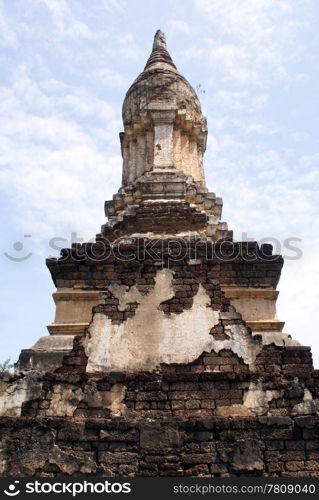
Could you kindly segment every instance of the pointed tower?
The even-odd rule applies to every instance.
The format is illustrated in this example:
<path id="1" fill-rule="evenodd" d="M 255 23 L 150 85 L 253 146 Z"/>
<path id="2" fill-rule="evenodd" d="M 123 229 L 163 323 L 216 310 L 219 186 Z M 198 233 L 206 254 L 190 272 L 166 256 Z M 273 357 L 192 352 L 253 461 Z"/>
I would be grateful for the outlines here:
<path id="1" fill-rule="evenodd" d="M 158 30 L 155 35 L 152 52 L 143 71 L 137 78 L 129 89 L 124 100 L 122 114 L 123 118 L 124 132 L 120 134 L 123 163 L 122 186 L 111 202 L 105 202 L 105 212 L 110 221 L 102 228 L 102 237 L 112 239 L 133 233 L 144 234 L 154 233 L 154 237 L 166 234 L 185 234 L 185 232 L 206 236 L 213 240 L 230 239 L 231 235 L 227 228 L 227 224 L 220 221 L 222 209 L 222 200 L 207 190 L 203 166 L 203 157 L 206 146 L 207 129 L 206 120 L 202 113 L 199 100 L 194 90 L 188 82 L 178 71 L 168 51 L 164 33 Z M 163 225 L 161 219 L 156 217 L 147 228 L 143 222 L 145 206 L 148 210 L 151 203 L 162 216 L 167 212 L 168 203 L 180 210 L 180 219 L 183 213 L 183 220 L 177 220 Z"/>
<path id="2" fill-rule="evenodd" d="M 157 31 L 154 41 L 152 52 L 143 71 L 138 77 L 128 91 L 123 104 L 123 122 L 125 131 L 122 136 L 123 154 L 123 186 L 130 184 L 148 172 L 154 172 L 158 174 L 164 174 L 163 180 L 167 178 L 167 173 L 184 174 L 190 181 L 194 181 L 205 187 L 203 167 L 203 155 L 205 150 L 207 133 L 206 120 L 202 114 L 199 100 L 194 90 L 183 76 L 179 73 L 168 52 L 164 33 Z"/>
<path id="3" fill-rule="evenodd" d="M 237 476 L 241 474 L 260 476 L 318 475 L 319 375 L 313 368 L 310 349 L 300 345 L 282 330 L 284 325 L 276 316 L 277 287 L 283 263 L 281 255 L 272 255 L 272 245 L 232 241 L 232 234 L 221 220 L 222 201 L 206 189 L 203 167 L 207 128 L 196 93 L 177 69 L 168 52 L 164 34 L 157 31 L 152 51 L 144 69 L 127 92 L 123 106 L 124 132 L 120 134 L 123 159 L 123 180 L 119 191 L 105 206 L 108 219 L 94 243 L 76 244 L 61 251 L 60 257 L 46 260 L 57 290 L 54 294 L 56 309 L 55 321 L 48 328 L 50 335 L 44 336 L 30 349 L 22 350 L 15 375 L 2 378 L 0 388 L 0 475 L 26 475 L 97 474 L 109 476 Z"/>

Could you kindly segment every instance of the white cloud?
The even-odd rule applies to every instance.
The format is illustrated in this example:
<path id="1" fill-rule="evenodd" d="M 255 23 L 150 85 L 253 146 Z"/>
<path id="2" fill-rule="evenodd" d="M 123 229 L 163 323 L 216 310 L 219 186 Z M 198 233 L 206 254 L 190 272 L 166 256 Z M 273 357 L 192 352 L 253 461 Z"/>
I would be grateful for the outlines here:
<path id="1" fill-rule="evenodd" d="M 319 153 L 316 153 L 312 155 L 305 155 L 300 158 L 300 165 L 303 170 L 303 176 L 305 172 L 312 173 L 308 171 L 310 170 L 308 169 L 314 168 L 313 173 L 318 173 L 319 159 Z"/>
<path id="2" fill-rule="evenodd" d="M 113 107 L 108 103 L 98 99 L 83 89 L 74 87 L 72 92 L 68 86 L 55 81 L 36 82 L 24 71 L 18 70 L 11 89 L 0 88 L 2 120 L 0 124 L 1 146 L 0 162 L 2 166 L 0 174 L 1 183 L 5 192 L 10 192 L 16 211 L 14 219 L 23 232 L 27 227 L 46 241 L 49 236 L 67 230 L 76 230 L 92 236 L 99 230 L 99 221 L 103 221 L 103 201 L 115 192 L 120 179 L 121 165 L 119 146 L 115 148 L 118 126 Z M 88 127 L 81 123 L 80 119 L 94 117 L 94 124 Z M 65 95 L 47 94 L 48 89 L 62 89 Z M 112 142 L 107 156 L 105 148 Z"/>
<path id="3" fill-rule="evenodd" d="M 85 23 L 76 19 L 68 4 L 65 0 L 37 0 L 38 2 L 42 2 L 47 8 L 50 12 L 52 16 L 52 20 L 57 33 L 61 38 L 70 37 L 76 38 L 78 37 L 88 39 L 94 39 L 96 35 L 93 33 Z"/>
<path id="4" fill-rule="evenodd" d="M 256 95 L 252 95 L 248 90 L 234 91 L 222 89 L 214 93 L 213 98 L 214 103 L 217 103 L 225 108 L 230 108 L 234 112 L 251 110 L 249 111 L 251 112 L 264 107 L 267 102 L 267 96 L 262 94 Z"/>
<path id="5" fill-rule="evenodd" d="M 249 135 L 252 134 L 260 134 L 273 135 L 277 133 L 278 133 L 278 129 L 274 128 L 268 127 L 261 123 L 250 123 L 245 129 L 245 133 Z"/>
<path id="6" fill-rule="evenodd" d="M 138 45 L 134 36 L 132 33 L 126 33 L 126 34 L 120 37 L 117 41 L 117 48 L 120 59 L 121 58 L 125 60 L 136 60 L 138 59 L 140 55 L 140 51 Z"/>
<path id="7" fill-rule="evenodd" d="M 285 0 L 243 0 L 239 2 L 235 0 L 196 0 L 197 10 L 212 24 L 206 26 L 206 43 L 204 47 L 208 61 L 211 67 L 223 72 L 223 76 L 226 81 L 236 82 L 241 85 L 251 84 L 263 87 L 266 81 L 282 80 L 288 76 L 287 63 L 293 58 L 299 55 L 292 49 L 295 37 L 301 25 L 298 15 L 302 2 L 297 1 L 293 3 Z"/>
<path id="8" fill-rule="evenodd" d="M 245 42 L 257 43 L 261 40 L 269 39 L 278 28 L 274 22 L 279 17 L 283 15 L 288 16 L 292 13 L 294 8 L 291 3 L 285 0 L 243 0 L 239 2 L 236 0 L 229 0 L 226 2 L 222 0 L 197 0 L 196 3 L 198 9 L 212 20 L 218 23 L 219 31 L 224 34 L 239 38 Z"/>
<path id="9" fill-rule="evenodd" d="M 6 16 L 4 3 L 3 0 L 1 0 L 0 3 L 0 41 L 3 45 L 14 49 L 18 47 L 18 40 L 10 22 L 9 21 L 7 16 Z"/>
<path id="10" fill-rule="evenodd" d="M 119 73 L 115 71 L 111 70 L 107 68 L 103 68 L 93 75 L 94 79 L 99 79 L 104 85 L 117 88 L 126 89 L 129 87 L 130 83 Z"/>
<path id="11" fill-rule="evenodd" d="M 101 0 L 103 7 L 110 12 L 123 12 L 126 7 L 127 7 L 127 0 Z"/>
<path id="12" fill-rule="evenodd" d="M 190 30 L 189 26 L 185 21 L 176 19 L 170 19 L 169 21 L 168 19 L 167 25 L 168 31 L 173 33 L 178 32 L 189 34 Z"/>

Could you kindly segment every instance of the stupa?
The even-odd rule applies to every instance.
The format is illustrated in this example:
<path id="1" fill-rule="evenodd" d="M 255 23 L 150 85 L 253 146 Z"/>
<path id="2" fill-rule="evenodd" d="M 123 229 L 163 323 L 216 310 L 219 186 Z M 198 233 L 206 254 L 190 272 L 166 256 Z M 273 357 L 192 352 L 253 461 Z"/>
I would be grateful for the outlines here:
<path id="1" fill-rule="evenodd" d="M 61 251 L 61 257 L 47 259 L 47 265 L 57 289 L 53 296 L 56 306 L 55 321 L 48 326 L 49 335 L 42 336 L 32 348 L 22 350 L 15 372 L 0 379 L 0 474 L 45 476 L 91 474 L 110 476 L 319 476 L 318 413 L 319 372 L 313 368 L 310 348 L 302 346 L 283 331 L 284 324 L 276 315 L 277 286 L 283 263 L 281 255 L 273 255 L 271 245 L 233 241 L 232 233 L 221 219 L 223 201 L 206 187 L 203 159 L 206 146 L 207 124 L 196 92 L 177 69 L 167 49 L 165 35 L 157 30 L 151 54 L 144 69 L 128 90 L 123 105 L 124 132 L 120 133 L 123 166 L 122 185 L 111 201 L 105 203 L 106 222 L 93 243 L 76 244 Z"/>

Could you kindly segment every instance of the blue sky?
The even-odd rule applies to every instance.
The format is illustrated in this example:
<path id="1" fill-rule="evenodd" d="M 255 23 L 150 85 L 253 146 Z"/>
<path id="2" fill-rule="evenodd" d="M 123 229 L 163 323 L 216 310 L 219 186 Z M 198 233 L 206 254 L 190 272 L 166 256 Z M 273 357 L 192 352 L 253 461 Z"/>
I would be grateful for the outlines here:
<path id="1" fill-rule="evenodd" d="M 319 297 L 318 218 L 319 145 L 318 132 L 318 52 L 319 3 L 314 0 L 151 0 L 147 1 L 107 0 L 0 0 L 0 113 L 1 242 L 1 311 L 0 360 L 9 357 L 16 359 L 21 349 L 31 347 L 39 337 L 46 334 L 46 325 L 54 320 L 54 304 L 51 297 L 54 287 L 44 261 L 46 256 L 58 254 L 48 245 L 52 237 L 65 238 L 63 246 L 69 246 L 72 232 L 85 239 L 93 238 L 104 221 L 103 202 L 118 190 L 121 178 L 121 162 L 118 134 L 122 129 L 121 108 L 126 90 L 142 70 L 150 52 L 154 33 L 160 27 L 166 34 L 170 52 L 180 71 L 198 91 L 209 130 L 205 165 L 208 187 L 224 199 L 223 217 L 240 240 L 243 233 L 258 240 L 264 237 L 275 238 L 286 260 L 280 283 L 279 316 L 286 321 L 285 331 L 304 344 L 311 345 L 317 367 L 319 342 L 315 317 Z M 302 258 L 290 259 L 296 254 L 284 246 L 289 237 L 299 238 Z M 17 259 L 31 252 L 33 256 L 19 263 L 5 257 L 4 252 Z"/>

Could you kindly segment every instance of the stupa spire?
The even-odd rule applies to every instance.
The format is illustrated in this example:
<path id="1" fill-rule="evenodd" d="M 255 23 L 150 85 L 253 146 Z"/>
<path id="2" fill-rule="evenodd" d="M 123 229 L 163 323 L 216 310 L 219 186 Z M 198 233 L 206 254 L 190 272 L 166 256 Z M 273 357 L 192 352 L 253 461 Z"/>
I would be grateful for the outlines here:
<path id="1" fill-rule="evenodd" d="M 123 177 L 122 186 L 126 187 L 140 181 L 147 173 L 152 179 L 156 175 L 169 173 L 169 179 L 174 175 L 184 174 L 191 182 L 196 181 L 204 188 L 205 180 L 203 165 L 203 156 L 205 151 L 207 130 L 206 120 L 202 113 L 200 103 L 196 93 L 187 80 L 179 73 L 168 51 L 164 33 L 159 29 L 155 35 L 151 54 L 143 71 L 136 79 L 129 89 L 124 100 L 122 112 L 124 128 L 124 133 L 120 134 L 123 160 Z"/>
<path id="2" fill-rule="evenodd" d="M 176 67 L 168 51 L 167 46 L 165 34 L 161 30 L 157 30 L 154 37 L 154 40 L 151 54 L 145 66 L 144 71 L 148 69 L 155 64 L 159 63 L 163 63 L 170 66 L 176 70 Z"/>

